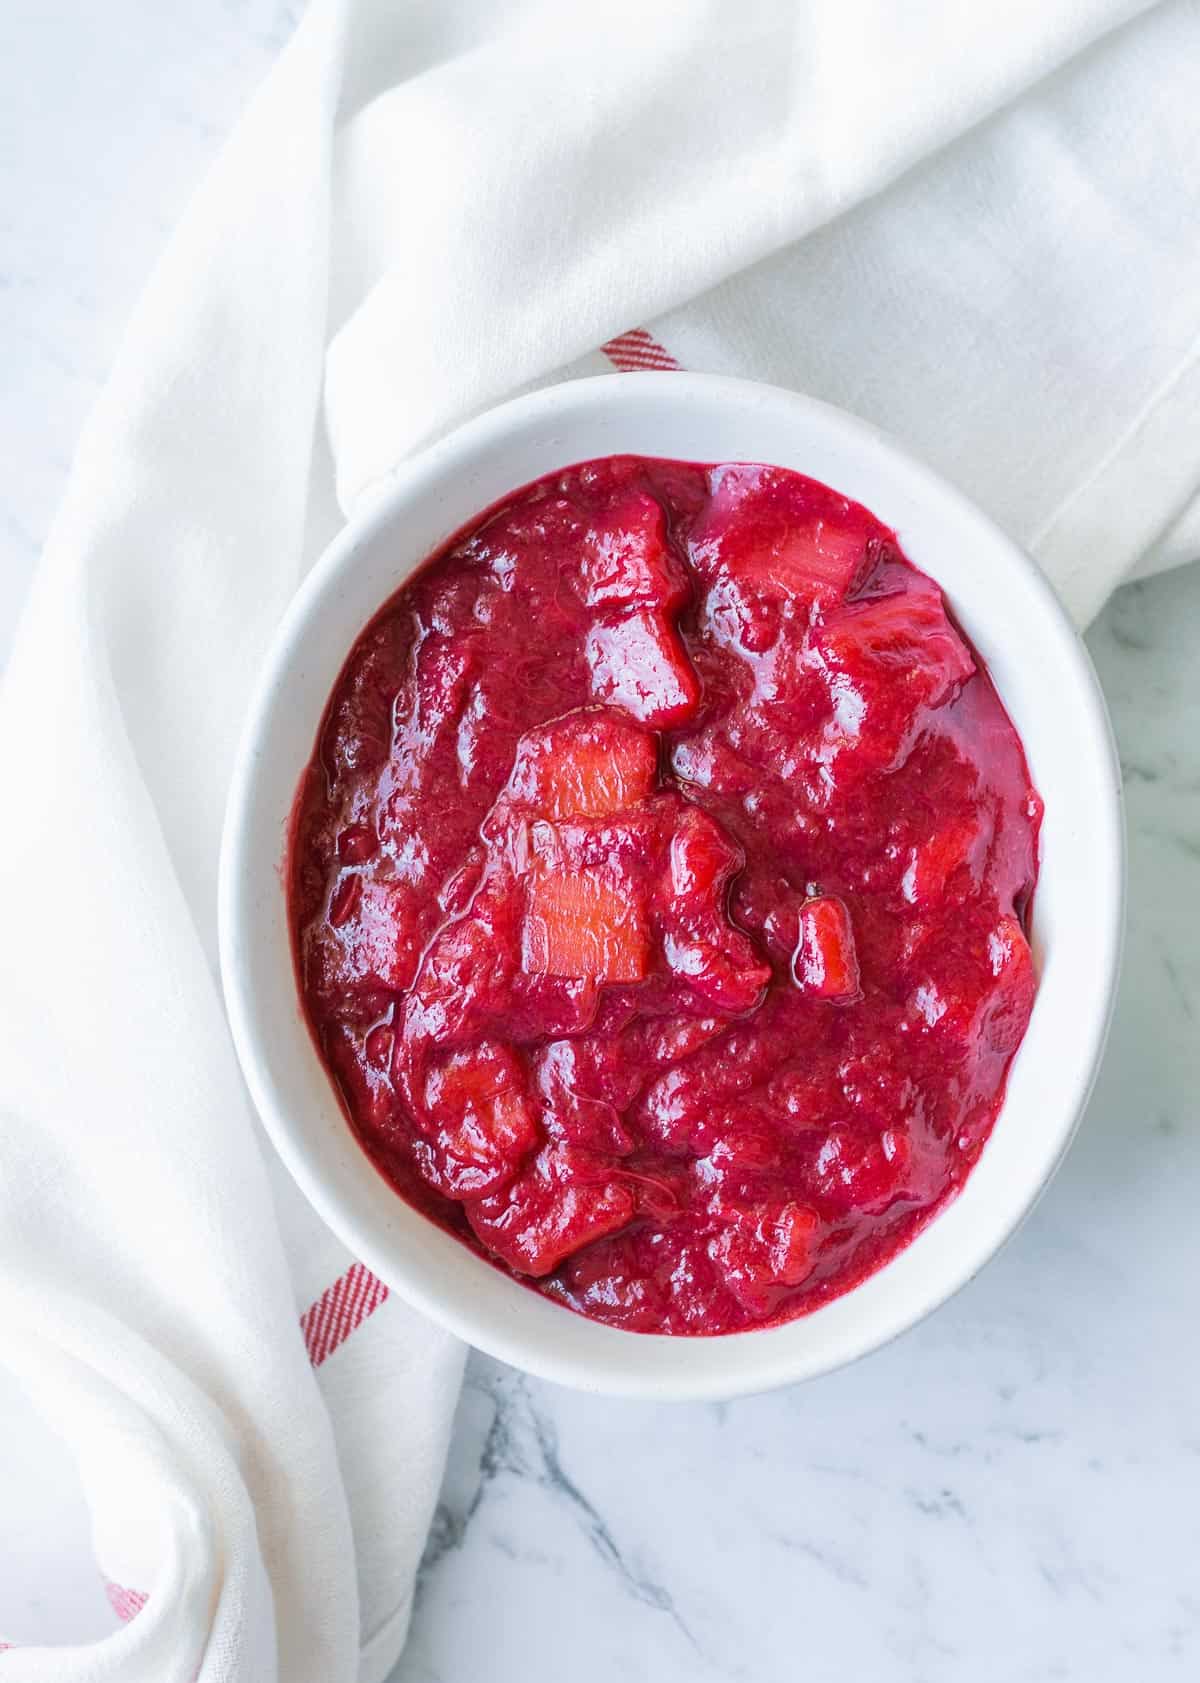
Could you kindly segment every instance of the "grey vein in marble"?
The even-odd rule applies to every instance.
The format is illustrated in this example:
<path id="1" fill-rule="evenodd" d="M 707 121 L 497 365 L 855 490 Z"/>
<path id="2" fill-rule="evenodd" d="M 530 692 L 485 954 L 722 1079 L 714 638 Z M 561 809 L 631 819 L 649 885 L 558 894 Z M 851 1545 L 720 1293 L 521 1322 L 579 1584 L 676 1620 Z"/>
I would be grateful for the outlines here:
<path id="1" fill-rule="evenodd" d="M 466 1500 L 445 1497 L 438 1504 L 417 1587 L 418 1606 L 424 1589 L 446 1554 L 465 1546 L 471 1527 L 494 1493 L 497 1481 L 512 1479 L 533 1484 L 560 1504 L 585 1536 L 598 1558 L 634 1599 L 671 1617 L 685 1636 L 690 1636 L 665 1588 L 630 1564 L 594 1504 L 562 1466 L 554 1418 L 539 1408 L 530 1381 L 518 1374 L 474 1369 L 468 1378 L 466 1415 L 470 1417 L 472 1392 L 488 1400 L 492 1416 L 478 1453 L 478 1479 Z M 546 1557 L 492 1526 L 490 1544 L 515 1561 L 545 1562 Z"/>

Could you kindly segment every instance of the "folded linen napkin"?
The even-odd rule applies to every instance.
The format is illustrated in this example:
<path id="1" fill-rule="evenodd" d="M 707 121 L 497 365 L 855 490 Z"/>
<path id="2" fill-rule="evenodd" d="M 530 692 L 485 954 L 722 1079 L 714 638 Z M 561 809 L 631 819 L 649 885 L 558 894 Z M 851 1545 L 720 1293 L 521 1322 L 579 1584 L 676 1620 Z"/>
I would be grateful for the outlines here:
<path id="1" fill-rule="evenodd" d="M 1198 145 L 1191 84 L 1200 38 L 1195 6 L 1114 0 L 926 0 L 898 9 L 879 0 L 636 0 L 581 10 L 545 0 L 317 0 L 172 239 L 87 431 L 10 666 L 0 721 L 11 815 L 0 831 L 7 928 L 0 958 L 0 1351 L 77 1455 L 94 1517 L 96 1555 L 128 1624 L 94 1646 L 0 1653 L 0 1679 L 141 1683 L 377 1683 L 399 1652 L 448 1434 L 463 1352 L 396 1301 L 319 1226 L 257 1136 L 226 1035 L 215 971 L 215 869 L 224 790 L 251 678 L 288 597 L 341 519 L 402 454 L 511 391 L 601 368 L 686 365 L 802 386 L 892 428 L 1031 544 L 1082 622 L 1130 567 L 1183 558 L 1197 548 Z"/>

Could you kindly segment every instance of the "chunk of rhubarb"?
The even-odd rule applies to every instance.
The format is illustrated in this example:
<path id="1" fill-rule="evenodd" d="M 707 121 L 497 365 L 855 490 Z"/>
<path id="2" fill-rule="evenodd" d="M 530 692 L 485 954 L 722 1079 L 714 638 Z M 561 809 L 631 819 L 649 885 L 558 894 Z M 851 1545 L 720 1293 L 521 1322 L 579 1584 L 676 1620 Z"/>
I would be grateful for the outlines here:
<path id="1" fill-rule="evenodd" d="M 652 734 L 615 709 L 593 708 L 570 713 L 526 733 L 518 744 L 508 791 L 511 797 L 552 821 L 574 817 L 603 818 L 624 810 L 650 794 L 656 778 L 656 747 Z"/>
<path id="2" fill-rule="evenodd" d="M 731 878 L 743 866 L 742 850 L 709 815 L 697 807 L 687 806 L 671 838 L 669 854 L 670 888 L 675 899 L 713 906 Z"/>
<path id="3" fill-rule="evenodd" d="M 685 1058 L 725 1029 L 726 1022 L 720 1017 L 679 1017 L 657 1024 L 648 1025 L 647 1053 L 656 1064 L 673 1063 Z"/>
<path id="4" fill-rule="evenodd" d="M 984 807 L 966 817 L 954 820 L 912 849 L 901 884 L 901 890 L 906 901 L 917 907 L 933 906 L 944 899 L 949 888 L 957 882 L 971 885 L 991 837 L 993 827 L 990 816 Z"/>
<path id="5" fill-rule="evenodd" d="M 700 683 L 684 649 L 679 633 L 665 614 L 655 611 L 637 611 L 595 622 L 586 638 L 586 655 L 591 674 L 592 693 L 598 700 L 619 706 L 642 723 L 660 730 L 678 725 L 695 715 L 700 701 Z"/>
<path id="6" fill-rule="evenodd" d="M 482 1243 L 515 1271 L 542 1278 L 576 1250 L 628 1224 L 635 1212 L 635 1198 L 627 1188 L 607 1176 L 603 1158 L 560 1144 L 546 1147 L 503 1192 L 463 1205 L 472 1228 Z"/>
<path id="7" fill-rule="evenodd" d="M 499 1100 L 522 1095 L 524 1083 L 522 1070 L 512 1050 L 499 1041 L 483 1040 L 476 1045 L 453 1053 L 444 1063 L 430 1072 L 427 1083 L 426 1102 L 429 1112 L 443 1122 L 460 1120 L 465 1116 L 477 1117 L 485 1128 L 489 1128 Z M 509 1114 L 509 1106 L 500 1106 L 504 1113 Z"/>
<path id="8" fill-rule="evenodd" d="M 480 890 L 466 915 L 443 926 L 425 953 L 409 998 L 420 1006 L 430 1033 L 438 1037 L 460 1035 L 474 1007 L 504 1000 L 513 967 L 511 953 L 514 922 L 507 883 L 499 879 Z"/>
<path id="9" fill-rule="evenodd" d="M 713 476 L 711 507 L 705 524 L 693 538 L 692 559 L 708 573 L 714 560 L 726 576 L 774 596 L 831 602 L 843 598 L 867 565 L 867 544 L 861 527 L 815 513 L 798 498 L 796 482 L 781 470 L 749 464 L 733 464 L 720 467 Z"/>
<path id="10" fill-rule="evenodd" d="M 814 1185 L 821 1199 L 839 1210 L 883 1208 L 901 1194 L 912 1156 L 908 1136 L 897 1128 L 886 1128 L 878 1132 L 859 1133 L 852 1130 L 835 1128 L 829 1134 L 818 1152 L 814 1167 Z"/>
<path id="11" fill-rule="evenodd" d="M 407 1104 L 418 1114 L 424 1112 L 426 1069 L 437 1045 L 479 1039 L 510 1004 L 519 929 L 520 892 L 510 879 L 498 874 L 480 887 L 467 913 L 440 928 L 423 956 L 411 990 L 403 1003 L 400 1030 L 395 1039 L 393 1077 Z"/>
<path id="12" fill-rule="evenodd" d="M 679 607 L 687 597 L 687 577 L 667 546 L 663 508 L 654 498 L 642 492 L 622 500 L 587 531 L 583 544 L 582 571 L 585 604 L 590 607 L 645 607 L 668 612 Z"/>
<path id="13" fill-rule="evenodd" d="M 340 953 L 340 967 L 343 977 L 357 989 L 380 987 L 399 992 L 411 985 L 426 935 L 421 918 L 420 896 L 411 884 L 391 878 L 356 871 L 343 873 L 331 897 L 327 917 L 328 932 L 320 938 L 331 948 L 335 939 Z"/>
<path id="14" fill-rule="evenodd" d="M 570 1039 L 560 1039 L 543 1046 L 536 1060 L 536 1080 L 548 1113 L 548 1127 L 567 1141 L 607 1155 L 628 1155 L 634 1144 L 622 1126 L 618 1107 L 610 1100 L 608 1085 L 595 1068 L 598 1054 L 602 1059 L 604 1048 L 591 1041 L 582 1044 Z"/>
<path id="15" fill-rule="evenodd" d="M 1011 914 L 1002 914 L 981 943 L 976 935 L 957 951 L 943 943 L 939 950 L 929 949 L 932 961 L 929 974 L 915 987 L 910 997 L 913 1020 L 951 1042 L 975 1062 L 1009 1058 L 1021 1042 L 1033 1008 L 1037 979 L 1032 953 L 1019 920 Z"/>
<path id="16" fill-rule="evenodd" d="M 850 1001 L 860 996 L 860 972 L 849 913 L 845 904 L 839 897 L 812 898 L 801 907 L 799 917 L 799 938 L 791 960 L 791 978 L 798 989 L 813 996 L 836 1001 Z"/>
<path id="17" fill-rule="evenodd" d="M 919 579 L 907 589 L 840 612 L 820 629 L 815 642 L 828 662 L 853 677 L 884 672 L 912 687 L 928 706 L 939 706 L 976 671 L 969 649 L 947 617 L 941 592 L 931 580 Z"/>
<path id="18" fill-rule="evenodd" d="M 727 1013 L 738 1014 L 752 1010 L 759 1004 L 771 976 L 770 967 L 760 960 L 749 938 L 726 922 L 714 927 L 711 935 L 668 932 L 663 941 L 664 956 L 671 972 L 685 982 L 709 1005 Z"/>
<path id="19" fill-rule="evenodd" d="M 746 1310 L 759 1319 L 775 1310 L 784 1291 L 800 1285 L 812 1270 L 815 1257 L 815 1237 L 819 1223 L 815 1212 L 801 1204 L 790 1202 L 728 1212 L 734 1219 L 711 1243 L 708 1252 L 723 1273 L 726 1285 Z"/>
<path id="20" fill-rule="evenodd" d="M 590 978 L 602 982 L 639 982 L 646 976 L 649 960 L 649 945 L 642 910 L 630 893 L 629 885 L 615 874 L 596 869 L 578 871 L 539 862 L 528 878 L 526 911 L 522 935 L 522 968 L 527 974 Z"/>
<path id="21" fill-rule="evenodd" d="M 767 584 L 789 595 L 806 599 L 841 600 L 864 565 L 865 547 L 861 533 L 844 529 L 821 518 L 805 526 L 785 528 L 774 540 L 760 548 L 752 548 L 730 568 L 749 582 Z"/>
<path id="22" fill-rule="evenodd" d="M 655 905 L 668 969 L 710 1005 L 726 1012 L 739 1013 L 755 1008 L 772 974 L 746 935 L 730 923 L 725 903 L 727 885 L 744 860 L 740 849 L 711 816 L 696 807 L 685 804 L 671 839 L 665 883 L 660 886 Z"/>
<path id="23" fill-rule="evenodd" d="M 425 1088 L 425 1116 L 420 1119 L 424 1132 L 431 1135 L 437 1150 L 425 1173 L 442 1191 L 452 1196 L 479 1195 L 496 1190 L 511 1179 L 540 1138 L 534 1107 L 526 1091 L 524 1074 L 513 1052 L 500 1041 L 488 1040 L 454 1053 L 428 1073 Z"/>
<path id="24" fill-rule="evenodd" d="M 1029 1022 L 1037 987 L 1037 977 L 1031 950 L 1019 921 L 1013 914 L 1001 917 L 995 930 L 988 938 L 988 963 L 997 982 L 984 1010 L 981 1028 L 982 1038 L 994 1053 L 1007 1057 L 1019 1046 Z"/>

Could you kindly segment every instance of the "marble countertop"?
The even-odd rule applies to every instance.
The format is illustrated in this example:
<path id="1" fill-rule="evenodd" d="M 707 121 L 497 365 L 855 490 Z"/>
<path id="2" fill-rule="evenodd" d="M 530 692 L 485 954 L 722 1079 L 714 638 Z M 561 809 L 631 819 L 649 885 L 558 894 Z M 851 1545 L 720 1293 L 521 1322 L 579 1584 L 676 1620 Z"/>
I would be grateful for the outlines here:
<path id="1" fill-rule="evenodd" d="M 775 1395 L 717 1406 L 655 1407 L 585 1399 L 472 1359 L 408 1648 L 392 1683 L 531 1683 L 568 1674 L 572 1682 L 835 1679 L 952 1683 L 1161 1683 L 1200 1675 L 1200 1343 L 1196 1307 L 1200 1121 L 1200 567 L 1122 590 L 1087 637 L 1115 718 L 1128 787 L 1130 846 L 1129 953 L 1110 1051 L 1070 1159 L 1021 1233 L 975 1282 L 919 1329 L 840 1375 Z M 102 9 L 67 0 L 12 0 L 0 13 L 0 227 L 0 351 L 0 656 L 65 478 L 74 441 L 149 264 L 233 116 L 293 25 L 297 7 L 279 0 L 116 0 Z M 0 1385 L 0 1626 L 19 1641 L 87 1639 L 112 1624 L 91 1562 L 80 1495 L 52 1440 L 28 1444 L 20 1398 Z"/>

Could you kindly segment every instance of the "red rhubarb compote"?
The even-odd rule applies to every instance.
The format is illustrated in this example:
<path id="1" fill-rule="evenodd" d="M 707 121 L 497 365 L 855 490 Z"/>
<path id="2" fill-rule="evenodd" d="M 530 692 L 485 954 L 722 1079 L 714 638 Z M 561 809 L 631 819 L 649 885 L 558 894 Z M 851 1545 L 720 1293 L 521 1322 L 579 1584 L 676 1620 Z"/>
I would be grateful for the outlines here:
<path id="1" fill-rule="evenodd" d="M 861 506 L 794 472 L 756 464 L 700 465 L 624 457 L 592 461 L 538 481 L 488 512 L 417 571 L 362 632 L 338 678 L 297 796 L 289 852 L 290 913 L 303 1002 L 317 1044 L 362 1147 L 399 1195 L 501 1269 L 587 1316 L 640 1332 L 713 1335 L 791 1319 L 844 1292 L 892 1258 L 964 1184 L 991 1131 L 1036 992 L 1028 935 L 1041 811 L 1019 740 L 980 658 L 949 615 L 939 587 L 906 560 L 895 536 Z"/>

